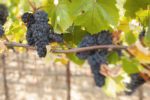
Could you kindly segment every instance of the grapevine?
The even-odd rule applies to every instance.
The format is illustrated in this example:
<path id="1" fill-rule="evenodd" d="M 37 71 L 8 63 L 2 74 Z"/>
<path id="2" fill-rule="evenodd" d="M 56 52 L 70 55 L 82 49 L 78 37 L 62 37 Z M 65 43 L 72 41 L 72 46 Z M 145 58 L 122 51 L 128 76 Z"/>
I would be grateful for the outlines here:
<path id="1" fill-rule="evenodd" d="M 88 1 L 84 0 L 83 1 L 77 0 L 62 1 L 60 0 L 53 1 L 44 0 L 46 1 L 39 0 L 34 3 L 29 0 L 26 5 L 24 1 L 15 2 L 11 0 L 6 0 L 0 1 L 0 28 L 1 46 L 0 50 L 3 54 L 9 49 L 13 49 L 13 51 L 21 52 L 24 50 L 15 47 L 21 47 L 27 49 L 35 50 L 40 58 L 44 58 L 49 53 L 55 54 L 60 53 L 65 54 L 61 56 L 63 61 L 71 61 L 81 66 L 85 61 L 90 67 L 91 72 L 96 85 L 97 86 L 103 88 L 107 94 L 116 94 L 124 91 L 127 95 L 131 95 L 142 85 L 146 83 L 150 80 L 149 70 L 150 58 L 150 34 L 149 36 L 150 30 L 150 2 L 147 0 L 142 1 L 138 0 L 133 1 L 131 0 L 112 0 L 108 1 L 96 0 L 94 2 L 91 0 Z M 129 82 L 125 82 L 125 75 L 132 80 Z M 110 93 L 110 84 L 114 88 L 113 93 Z M 141 75 L 141 73 L 147 76 L 147 79 Z M 134 5 L 136 1 L 137 6 Z M 23 7 L 27 5 L 30 7 Z M 117 68 L 121 70 L 116 71 Z M 41 3 L 36 3 L 39 1 Z M 6 46 L 6 48 L 2 47 Z M 108 83 L 110 82 L 114 84 Z"/>

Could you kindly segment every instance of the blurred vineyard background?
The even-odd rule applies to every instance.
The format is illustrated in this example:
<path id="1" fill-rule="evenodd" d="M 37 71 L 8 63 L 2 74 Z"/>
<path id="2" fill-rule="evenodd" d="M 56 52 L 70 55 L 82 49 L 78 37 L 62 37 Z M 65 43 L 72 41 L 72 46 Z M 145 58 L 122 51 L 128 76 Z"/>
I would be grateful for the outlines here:
<path id="1" fill-rule="evenodd" d="M 36 54 L 36 52 L 30 51 L 31 52 L 26 52 L 19 54 L 11 52 L 9 53 L 5 56 L 1 56 L 0 71 L 0 100 L 67 100 L 70 93 L 71 97 L 71 100 L 149 100 L 150 96 L 150 87 L 148 83 L 144 85 L 144 86 L 140 88 L 131 96 L 127 96 L 123 94 L 118 94 L 116 98 L 108 97 L 101 89 L 96 87 L 93 79 L 91 74 L 89 65 L 86 62 L 83 66 L 83 68 L 81 68 L 70 61 L 70 70 L 71 74 L 70 79 L 71 79 L 70 86 L 71 84 L 70 92 L 69 94 L 68 85 L 69 85 L 67 79 L 68 67 L 58 62 L 53 62 L 53 59 L 50 60 L 52 61 L 47 61 L 44 59 L 39 59 L 39 58 Z M 50 58 L 56 58 L 55 57 L 54 55 L 50 55 Z"/>

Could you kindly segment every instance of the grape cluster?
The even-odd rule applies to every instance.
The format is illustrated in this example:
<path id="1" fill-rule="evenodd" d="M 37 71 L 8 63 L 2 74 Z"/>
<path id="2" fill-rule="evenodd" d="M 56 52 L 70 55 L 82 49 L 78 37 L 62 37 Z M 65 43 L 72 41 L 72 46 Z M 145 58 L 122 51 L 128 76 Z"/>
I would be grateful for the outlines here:
<path id="1" fill-rule="evenodd" d="M 108 53 L 108 51 L 106 50 L 94 50 L 90 51 L 80 52 L 76 54 L 78 58 L 79 57 L 81 59 L 87 59 L 89 64 L 91 68 L 92 74 L 93 72 L 95 82 L 97 86 L 102 87 L 104 85 L 105 81 L 105 76 L 100 73 L 101 65 L 103 64 L 107 64 L 107 60 L 106 60 Z M 85 47 L 97 45 L 107 45 L 112 44 L 112 37 L 110 32 L 108 31 L 102 31 L 96 34 L 92 35 L 89 34 L 85 36 L 79 44 L 78 47 Z"/>
<path id="2" fill-rule="evenodd" d="M 3 26 L 5 23 L 7 19 L 8 13 L 7 7 L 3 4 L 0 4 L 0 38 L 4 33 Z"/>
<path id="3" fill-rule="evenodd" d="M 79 47 L 87 47 L 91 46 L 96 45 L 96 37 L 92 35 L 89 34 L 85 36 L 82 40 L 78 46 Z M 78 52 L 76 55 L 81 59 L 86 59 L 95 52 L 93 51 L 88 51 L 84 52 Z"/>
<path id="4" fill-rule="evenodd" d="M 100 52 L 96 52 L 92 55 L 88 57 L 88 63 L 90 64 L 91 70 L 94 76 L 94 78 L 96 85 L 100 87 L 104 85 L 105 81 L 105 76 L 100 73 L 100 69 L 102 64 L 107 64 L 106 59 L 107 52 L 103 51 L 98 51 Z"/>
<path id="5" fill-rule="evenodd" d="M 126 91 L 124 92 L 128 95 L 130 95 L 135 92 L 136 89 L 145 83 L 145 80 L 141 77 L 139 73 L 135 73 L 137 74 L 132 74 L 130 75 L 131 79 L 131 82 L 127 84 L 127 89 L 131 90 L 130 91 Z"/>
<path id="6" fill-rule="evenodd" d="M 48 20 L 48 15 L 45 11 L 39 10 L 34 13 L 31 13 L 27 12 L 23 14 L 22 19 L 23 22 L 26 23 L 27 27 L 26 39 L 29 45 L 31 46 L 35 46 L 37 50 L 37 52 L 40 58 L 41 57 L 45 57 L 47 53 L 46 45 L 47 45 L 52 42 L 63 42 L 63 40 L 62 35 L 54 33 L 53 29 L 50 25 L 49 23 L 48 25 L 49 18 Z"/>

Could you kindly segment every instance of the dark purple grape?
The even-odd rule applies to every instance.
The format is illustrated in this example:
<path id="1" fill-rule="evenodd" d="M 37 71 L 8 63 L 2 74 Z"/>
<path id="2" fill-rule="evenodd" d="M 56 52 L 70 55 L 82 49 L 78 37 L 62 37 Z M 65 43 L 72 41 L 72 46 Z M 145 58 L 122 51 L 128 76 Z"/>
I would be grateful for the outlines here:
<path id="1" fill-rule="evenodd" d="M 0 23 L 0 37 L 2 37 L 4 33 L 3 27 Z"/>
<path id="2" fill-rule="evenodd" d="M 47 51 L 46 46 L 41 43 L 43 42 L 40 42 L 36 44 L 37 52 L 40 58 L 41 57 L 45 57 L 47 53 Z"/>
<path id="3" fill-rule="evenodd" d="M 87 47 L 96 45 L 96 37 L 89 34 L 85 36 L 79 44 L 78 46 L 79 48 L 82 47 Z M 83 52 L 80 52 L 76 53 L 77 57 L 79 57 L 81 59 L 86 59 L 95 52 L 93 51 L 87 51 Z"/>
<path id="4" fill-rule="evenodd" d="M 25 23 L 27 23 L 27 27 L 29 27 L 36 22 L 35 21 L 33 14 L 31 13 L 26 12 L 26 14 L 25 12 L 22 16 L 22 21 Z"/>
<path id="5" fill-rule="evenodd" d="M 64 35 L 55 33 L 51 33 L 50 32 L 49 37 L 50 42 L 54 42 L 63 43 L 63 36 Z"/>
<path id="6" fill-rule="evenodd" d="M 143 44 L 143 39 L 145 36 L 145 30 L 143 30 L 139 35 L 139 39 Z"/>
<path id="7" fill-rule="evenodd" d="M 88 58 L 88 62 L 91 68 L 92 74 L 93 72 L 95 82 L 97 86 L 102 87 L 104 85 L 105 81 L 105 76 L 100 73 L 100 68 L 102 64 L 107 64 L 106 58 L 107 52 L 103 51 L 98 51 L 100 52 L 97 52 L 89 57 Z"/>
<path id="8" fill-rule="evenodd" d="M 132 74 L 130 75 L 131 79 L 131 82 L 127 84 L 127 89 L 131 90 L 130 91 L 126 91 L 124 92 L 128 95 L 132 95 L 138 87 L 139 87 L 145 83 L 145 80 L 138 74 L 140 73 L 135 73 L 137 74 Z"/>
<path id="9" fill-rule="evenodd" d="M 40 11 L 36 11 L 34 14 L 34 17 L 37 23 L 38 22 L 46 22 L 47 24 L 48 20 L 49 22 L 48 15 L 45 11 L 39 10 Z"/>
<path id="10" fill-rule="evenodd" d="M 105 45 L 112 44 L 112 38 L 111 33 L 108 32 L 110 31 L 102 31 L 98 33 L 97 36 L 97 44 L 100 45 Z"/>
<path id="11" fill-rule="evenodd" d="M 4 25 L 7 19 L 8 15 L 8 11 L 7 7 L 3 4 L 0 4 L 0 24 L 3 25 Z"/>

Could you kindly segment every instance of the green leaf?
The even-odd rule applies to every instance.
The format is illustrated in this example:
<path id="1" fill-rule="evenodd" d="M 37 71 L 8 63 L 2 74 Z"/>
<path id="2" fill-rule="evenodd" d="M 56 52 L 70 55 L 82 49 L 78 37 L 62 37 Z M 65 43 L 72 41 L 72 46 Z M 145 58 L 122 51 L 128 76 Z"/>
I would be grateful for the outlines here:
<path id="1" fill-rule="evenodd" d="M 75 17 L 79 16 L 81 13 L 82 15 L 82 13 L 87 11 L 91 5 L 92 0 L 71 0 L 71 2 L 69 6 L 70 10 L 69 8 L 70 12 L 70 14 L 74 16 Z"/>
<path id="2" fill-rule="evenodd" d="M 74 54 L 67 54 L 67 56 L 69 59 L 70 60 L 79 65 L 82 65 L 84 62 L 85 61 L 80 59 Z"/>
<path id="3" fill-rule="evenodd" d="M 110 26 L 116 26 L 118 22 L 119 15 L 119 11 L 117 9 L 115 5 L 116 4 L 115 0 L 108 0 L 110 1 L 106 0 L 105 1 L 103 0 L 96 0 L 98 1 L 92 0 L 88 0 L 89 4 L 88 2 L 87 9 L 86 8 L 85 12 L 81 13 L 81 15 L 77 17 L 75 21 L 75 25 L 80 25 L 86 28 L 87 31 L 91 33 L 95 33 L 100 31 L 106 29 L 110 28 Z"/>
<path id="4" fill-rule="evenodd" d="M 122 64 L 124 71 L 128 73 L 129 74 L 137 73 L 141 71 L 143 68 L 139 63 L 138 61 L 134 59 L 128 58 L 123 57 L 122 60 Z"/>
<path id="5" fill-rule="evenodd" d="M 22 24 L 20 20 L 16 20 L 12 23 L 8 23 L 10 24 L 10 27 L 7 27 L 10 29 L 6 31 L 6 34 L 10 36 L 11 36 L 10 39 L 10 41 L 14 41 L 19 42 L 24 40 L 26 38 L 24 37 L 26 32 L 26 28 L 24 27 L 22 27 L 24 26 L 20 24 Z"/>
<path id="6" fill-rule="evenodd" d="M 130 45 L 136 42 L 136 38 L 134 34 L 132 32 L 129 32 L 125 33 L 125 41 Z"/>
<path id="7" fill-rule="evenodd" d="M 150 15 L 150 10 L 141 10 L 136 13 L 137 18 L 145 28 L 146 27 L 149 25 Z"/>
<path id="8" fill-rule="evenodd" d="M 65 41 L 66 41 L 68 45 L 78 45 L 81 41 L 84 36 L 89 32 L 86 31 L 81 29 L 81 27 L 77 26 L 72 26 L 66 31 L 70 31 L 69 32 L 68 34 L 64 34 L 63 36 Z"/>
<path id="9" fill-rule="evenodd" d="M 49 14 L 51 19 L 52 25 L 55 31 L 61 33 L 65 32 L 66 30 L 67 29 L 72 25 L 73 21 L 73 19 L 70 13 L 69 14 L 69 9 L 68 5 L 70 4 L 68 0 L 60 0 L 58 1 L 58 5 L 56 5 L 54 4 L 54 0 L 47 0 L 46 2 L 45 0 L 44 6 L 48 6 L 48 8 L 46 9 Z"/>
<path id="10" fill-rule="evenodd" d="M 108 56 L 107 58 L 109 63 L 114 64 L 116 64 L 119 59 L 119 57 L 117 53 L 118 52 L 111 52 Z"/>
<path id="11" fill-rule="evenodd" d="M 150 5 L 150 0 L 126 0 L 126 2 L 124 6 L 125 10 L 126 10 L 125 14 L 126 16 L 135 17 L 135 13 L 139 10 L 141 9 L 145 9 L 149 6 L 147 5 Z"/>
<path id="12" fill-rule="evenodd" d="M 121 76 L 119 76 L 115 78 L 107 77 L 105 80 L 105 84 L 103 88 L 102 88 L 107 95 L 114 97 L 116 97 L 116 94 L 124 90 L 125 88 L 125 86 L 123 82 L 122 82 L 124 78 Z"/>
<path id="13" fill-rule="evenodd" d="M 116 29 L 121 30 L 124 32 L 125 32 L 125 33 L 130 31 L 129 22 L 130 21 L 129 18 L 124 17 L 120 20 L 118 28 Z"/>
<path id="14" fill-rule="evenodd" d="M 144 41 L 144 43 L 145 45 L 150 47 L 150 18 L 149 20 L 149 24 L 148 29 L 145 34 Z"/>

